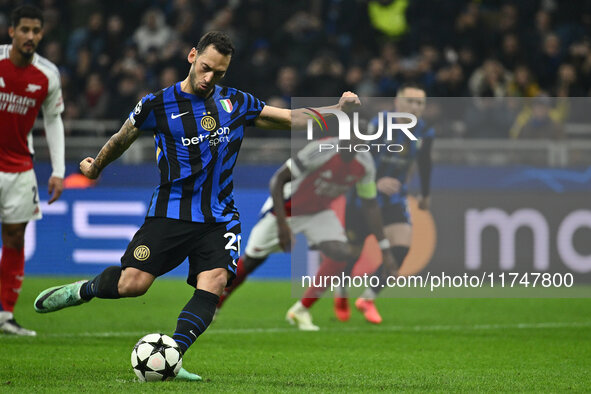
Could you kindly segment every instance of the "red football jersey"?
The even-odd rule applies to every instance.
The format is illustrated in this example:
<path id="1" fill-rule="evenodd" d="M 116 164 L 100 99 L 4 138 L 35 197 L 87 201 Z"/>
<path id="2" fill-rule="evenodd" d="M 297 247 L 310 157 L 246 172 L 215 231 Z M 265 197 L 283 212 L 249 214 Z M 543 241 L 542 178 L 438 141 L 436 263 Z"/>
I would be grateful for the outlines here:
<path id="1" fill-rule="evenodd" d="M 330 208 L 330 204 L 338 197 L 344 194 L 354 186 L 362 187 L 366 185 L 375 183 L 375 169 L 372 156 L 367 152 L 358 152 L 352 160 L 348 162 L 343 161 L 341 155 L 335 151 L 320 151 L 319 147 L 320 143 L 338 145 L 338 139 L 333 138 L 324 140 L 311 142 L 286 163 L 292 172 L 292 180 L 285 185 L 284 194 L 286 212 L 288 216 L 297 215 L 314 214 Z M 272 207 L 272 200 L 270 196 L 263 207 L 263 212 L 269 211 Z"/>
<path id="2" fill-rule="evenodd" d="M 30 132 L 37 117 L 41 108 L 45 117 L 62 113 L 64 108 L 62 97 L 59 72 L 56 66 L 48 60 L 35 53 L 31 64 L 22 68 L 14 65 L 9 58 L 10 45 L 1 45 L 0 50 L 0 122 L 2 126 L 0 130 L 0 172 L 23 172 L 33 168 L 32 158 L 33 150 Z"/>

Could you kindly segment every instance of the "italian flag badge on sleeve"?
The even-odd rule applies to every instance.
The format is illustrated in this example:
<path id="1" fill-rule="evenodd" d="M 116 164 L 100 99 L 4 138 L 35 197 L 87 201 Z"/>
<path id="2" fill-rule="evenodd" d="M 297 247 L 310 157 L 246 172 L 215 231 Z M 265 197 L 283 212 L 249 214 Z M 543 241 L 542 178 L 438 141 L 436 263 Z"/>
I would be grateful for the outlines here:
<path id="1" fill-rule="evenodd" d="M 233 106 L 231 101 L 229 100 L 231 99 L 222 99 L 224 100 L 220 100 L 220 104 L 221 104 L 223 108 L 227 113 L 231 113 L 233 109 Z"/>

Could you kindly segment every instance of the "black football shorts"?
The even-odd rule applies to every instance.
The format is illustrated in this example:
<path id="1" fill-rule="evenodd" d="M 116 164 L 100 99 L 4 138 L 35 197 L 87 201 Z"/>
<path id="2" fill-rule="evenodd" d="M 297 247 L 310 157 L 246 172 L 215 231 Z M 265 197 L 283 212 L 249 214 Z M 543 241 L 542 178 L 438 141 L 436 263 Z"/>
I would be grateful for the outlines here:
<path id="1" fill-rule="evenodd" d="M 161 217 L 148 217 L 134 236 L 121 259 L 122 268 L 133 267 L 158 277 L 174 269 L 188 257 L 189 263 L 189 272 L 186 282 L 195 288 L 197 274 L 216 268 L 226 268 L 231 274 L 228 284 L 235 277 L 238 259 L 240 255 L 241 226 L 238 220 L 220 223 L 199 223 Z"/>

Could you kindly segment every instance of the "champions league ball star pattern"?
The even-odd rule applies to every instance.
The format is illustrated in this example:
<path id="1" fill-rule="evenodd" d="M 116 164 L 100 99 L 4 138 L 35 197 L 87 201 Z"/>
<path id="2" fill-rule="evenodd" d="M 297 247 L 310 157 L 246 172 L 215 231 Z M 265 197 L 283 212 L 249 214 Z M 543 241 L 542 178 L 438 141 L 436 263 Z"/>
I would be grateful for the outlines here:
<path id="1" fill-rule="evenodd" d="M 175 378 L 182 366 L 182 356 L 178 346 L 172 338 L 166 335 L 157 333 L 153 334 L 149 334 L 140 339 L 134 347 L 131 354 L 131 364 L 135 373 L 141 381 L 158 381 L 171 380 Z"/>

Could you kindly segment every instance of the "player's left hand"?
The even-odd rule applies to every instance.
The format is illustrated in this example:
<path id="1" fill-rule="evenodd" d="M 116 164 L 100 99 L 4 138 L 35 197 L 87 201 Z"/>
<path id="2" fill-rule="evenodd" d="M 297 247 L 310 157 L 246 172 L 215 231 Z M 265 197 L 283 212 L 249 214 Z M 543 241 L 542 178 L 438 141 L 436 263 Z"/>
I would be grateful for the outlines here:
<path id="1" fill-rule="evenodd" d="M 418 199 L 418 205 L 419 209 L 427 211 L 430 209 L 430 198 L 429 196 L 425 197 L 421 195 Z"/>
<path id="2" fill-rule="evenodd" d="M 58 200 L 61 195 L 63 191 L 63 178 L 60 178 L 55 176 L 51 176 L 49 179 L 48 184 L 48 192 L 51 196 L 50 201 L 49 199 L 48 204 L 51 204 L 57 200 Z"/>
<path id="3" fill-rule="evenodd" d="M 378 191 L 387 195 L 387 196 L 391 196 L 399 192 L 402 185 L 398 179 L 390 177 L 381 177 L 376 183 Z"/>
<path id="4" fill-rule="evenodd" d="M 348 112 L 352 111 L 361 105 L 359 98 L 355 93 L 349 91 L 345 91 L 342 95 L 339 101 L 338 106 L 341 111 Z"/>
<path id="5" fill-rule="evenodd" d="M 290 252 L 292 247 L 295 242 L 295 238 L 291 229 L 287 223 L 278 223 L 278 235 L 280 247 L 284 252 Z"/>

